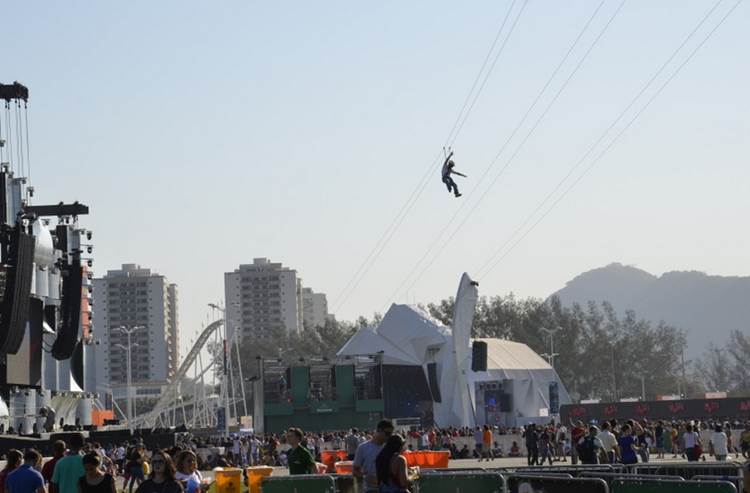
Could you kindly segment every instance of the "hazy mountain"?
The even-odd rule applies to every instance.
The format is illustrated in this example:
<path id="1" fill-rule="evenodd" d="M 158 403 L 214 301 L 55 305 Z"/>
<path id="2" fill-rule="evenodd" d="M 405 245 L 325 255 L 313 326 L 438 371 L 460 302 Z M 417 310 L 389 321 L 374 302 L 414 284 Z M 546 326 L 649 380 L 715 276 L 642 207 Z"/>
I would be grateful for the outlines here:
<path id="1" fill-rule="evenodd" d="M 568 282 L 564 288 L 555 293 L 566 306 L 576 302 L 584 305 L 589 301 L 609 301 L 619 313 L 632 308 L 638 317 L 657 322 L 661 320 L 685 330 L 688 341 L 687 357 L 700 356 L 711 341 L 720 346 L 727 343 L 730 331 L 739 329 L 746 333 L 750 330 L 750 277 L 731 277 L 713 276 L 694 271 L 678 271 L 666 273 L 659 277 L 639 269 L 616 263 L 583 273 Z"/>

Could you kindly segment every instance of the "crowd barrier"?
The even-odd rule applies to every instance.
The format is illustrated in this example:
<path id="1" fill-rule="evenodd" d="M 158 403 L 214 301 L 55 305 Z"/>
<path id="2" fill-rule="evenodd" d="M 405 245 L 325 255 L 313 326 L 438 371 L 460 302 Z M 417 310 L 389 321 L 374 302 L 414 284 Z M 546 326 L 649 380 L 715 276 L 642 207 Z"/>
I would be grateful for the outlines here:
<path id="1" fill-rule="evenodd" d="M 737 489 L 734 484 L 726 481 L 681 481 L 673 479 L 650 479 L 646 480 L 636 479 L 617 479 L 612 482 L 611 492 L 614 493 L 737 493 Z"/>
<path id="2" fill-rule="evenodd" d="M 584 478 L 558 477 L 554 475 L 530 475 L 523 474 L 519 475 L 512 475 L 507 478 L 507 493 L 533 493 L 539 491 L 547 493 L 609 493 L 609 488 L 606 482 L 600 479 L 594 478 Z"/>
<path id="3" fill-rule="evenodd" d="M 288 476 L 270 477 L 264 478 L 261 484 L 261 489 L 262 493 L 336 493 L 336 483 L 333 476 L 329 475 L 300 475 L 298 476 Z"/>
<path id="4" fill-rule="evenodd" d="M 507 490 L 504 476 L 498 473 L 487 471 L 461 472 L 445 471 L 435 472 L 423 473 L 416 482 L 414 489 L 414 493 L 503 493 Z"/>
<path id="5" fill-rule="evenodd" d="M 632 473 L 640 475 L 651 475 L 655 474 L 660 475 L 679 476 L 689 480 L 696 476 L 714 476 L 718 477 L 731 476 L 743 476 L 742 464 L 733 462 L 683 462 L 681 463 L 664 463 L 636 464 L 631 467 Z"/>
<path id="6" fill-rule="evenodd" d="M 658 464 L 642 464 L 630 466 L 614 465 L 539 466 L 506 468 L 477 467 L 453 470 L 439 469 L 424 469 L 411 490 L 415 493 L 651 493 L 742 493 L 743 487 L 742 466 L 737 463 L 662 463 Z M 331 474 L 325 475 L 274 477 L 261 478 L 261 493 L 361 493 L 362 489 L 351 474 Z M 223 487 L 216 493 L 240 493 L 232 488 Z M 217 475 L 217 487 L 232 478 L 225 474 L 226 478 L 220 479 Z M 247 470 L 249 481 L 251 470 Z"/>

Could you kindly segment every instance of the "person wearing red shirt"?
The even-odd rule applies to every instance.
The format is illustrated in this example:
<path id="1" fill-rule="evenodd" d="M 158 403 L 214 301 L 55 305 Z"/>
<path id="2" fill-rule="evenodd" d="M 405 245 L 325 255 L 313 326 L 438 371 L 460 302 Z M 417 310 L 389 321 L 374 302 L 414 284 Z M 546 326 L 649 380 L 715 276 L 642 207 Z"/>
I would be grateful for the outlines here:
<path id="1" fill-rule="evenodd" d="M 586 429 L 582 421 L 579 420 L 572 428 L 571 433 L 571 461 L 573 465 L 578 464 L 578 454 L 576 445 L 577 445 L 580 439 L 586 435 Z"/>
<path id="2" fill-rule="evenodd" d="M 54 455 L 52 459 L 45 463 L 43 467 L 41 472 L 45 482 L 47 484 L 51 483 L 52 478 L 54 471 L 55 466 L 58 461 L 64 456 L 67 448 L 65 442 L 61 440 L 59 440 L 53 443 Z"/>

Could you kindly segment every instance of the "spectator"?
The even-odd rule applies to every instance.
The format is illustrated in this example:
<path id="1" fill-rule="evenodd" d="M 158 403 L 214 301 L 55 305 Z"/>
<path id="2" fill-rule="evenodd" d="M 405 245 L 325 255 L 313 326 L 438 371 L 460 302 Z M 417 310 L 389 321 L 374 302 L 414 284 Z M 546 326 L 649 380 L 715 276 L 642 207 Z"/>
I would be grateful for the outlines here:
<path id="1" fill-rule="evenodd" d="M 184 490 L 188 493 L 198 493 L 202 487 L 202 475 L 197 469 L 197 457 L 195 453 L 189 449 L 180 453 L 177 460 L 175 478 L 177 481 L 181 482 Z"/>
<path id="2" fill-rule="evenodd" d="M 124 444 L 120 444 L 115 451 L 115 462 L 119 473 L 120 472 L 124 472 L 125 463 L 126 455 L 126 449 Z"/>
<path id="3" fill-rule="evenodd" d="M 601 441 L 597 437 L 599 429 L 595 426 L 590 426 L 588 435 L 580 439 L 576 446 L 577 448 L 577 452 L 582 464 L 598 464 L 601 455 L 603 455 L 602 450 L 603 449 Z"/>
<path id="4" fill-rule="evenodd" d="M 390 420 L 383 420 L 378 423 L 376 431 L 372 439 L 359 445 L 356 452 L 353 467 L 353 475 L 360 480 L 364 479 L 364 493 L 374 493 L 378 491 L 378 481 L 376 463 L 377 457 L 383 448 L 388 439 L 393 435 L 394 427 Z"/>
<path id="5" fill-rule="evenodd" d="M 480 463 L 483 457 L 488 461 L 490 461 L 490 456 L 494 462 L 494 456 L 492 452 L 492 447 L 493 435 L 491 429 L 489 425 L 484 425 L 482 436 L 482 455 L 479 459 Z"/>
<path id="6" fill-rule="evenodd" d="M 694 430 L 692 425 L 688 424 L 685 429 L 685 433 L 683 435 L 683 445 L 688 462 L 698 461 L 702 451 L 701 449 L 698 434 Z"/>
<path id="7" fill-rule="evenodd" d="M 83 466 L 85 470 L 85 474 L 78 479 L 78 493 L 116 493 L 115 481 L 113 477 L 109 474 L 102 472 L 100 468 L 101 462 L 100 456 L 95 452 L 91 452 L 82 457 Z"/>
<path id="8" fill-rule="evenodd" d="M 78 493 L 78 480 L 86 474 L 83 464 L 81 453 L 84 443 L 84 436 L 80 433 L 74 433 L 70 438 L 70 449 L 67 456 L 60 459 L 55 466 L 51 483 L 51 487 L 52 493 Z"/>
<path id="9" fill-rule="evenodd" d="M 5 488 L 6 482 L 8 475 L 17 469 L 21 464 L 23 457 L 20 451 L 14 449 L 10 449 L 7 454 L 6 461 L 6 465 L 4 469 L 0 473 L 0 493 L 5 493 Z"/>
<path id="10" fill-rule="evenodd" d="M 126 475 L 122 490 L 129 486 L 129 493 L 132 493 L 134 484 L 137 482 L 138 486 L 145 480 L 144 463 L 145 459 L 144 455 L 145 451 L 142 445 L 140 444 L 132 448 L 126 464 Z"/>
<path id="11" fill-rule="evenodd" d="M 745 459 L 750 459 L 750 421 L 745 423 L 745 429 L 741 432 L 740 439 L 740 447 L 742 455 Z"/>
<path id="12" fill-rule="evenodd" d="M 527 463 L 529 466 L 533 465 L 537 465 L 539 452 L 538 447 L 538 437 L 535 426 L 529 423 L 525 428 L 522 436 L 525 438 L 527 453 Z"/>
<path id="13" fill-rule="evenodd" d="M 287 433 L 287 442 L 292 446 L 287 456 L 289 471 L 289 475 L 312 474 L 316 472 L 316 468 L 314 459 L 309 451 L 300 445 L 304 435 L 299 428 L 290 428 Z M 356 455 L 356 447 L 352 456 Z"/>
<path id="14" fill-rule="evenodd" d="M 602 429 L 597 436 L 601 443 L 602 443 L 603 451 L 607 457 L 607 462 L 611 464 L 615 463 L 618 457 L 618 440 L 610 430 L 611 424 L 605 421 L 602 425 Z"/>
<path id="15" fill-rule="evenodd" d="M 572 428 L 571 433 L 571 463 L 575 466 L 578 462 L 578 451 L 577 446 L 580 441 L 586 434 L 586 430 L 583 422 L 579 420 Z"/>
<path id="16" fill-rule="evenodd" d="M 59 460 L 65 456 L 66 448 L 65 442 L 61 440 L 56 440 L 53 445 L 53 458 L 48 461 L 44 465 L 42 469 L 42 475 L 46 484 L 51 482 L 55 466 Z"/>
<path id="17" fill-rule="evenodd" d="M 357 449 L 359 445 L 359 439 L 357 436 L 358 431 L 356 428 L 352 428 L 350 433 L 345 440 L 345 446 L 348 457 L 348 460 L 353 460 Z"/>
<path id="18" fill-rule="evenodd" d="M 556 458 L 558 461 L 567 462 L 566 454 L 565 449 L 565 445 L 567 441 L 567 427 L 561 422 L 556 433 Z"/>
<path id="19" fill-rule="evenodd" d="M 411 482 L 408 472 L 408 468 L 406 459 L 402 453 L 404 449 L 404 440 L 399 434 L 394 434 L 388 440 L 376 459 L 376 467 L 380 493 L 401 493 L 408 492 Z"/>
<path id="20" fill-rule="evenodd" d="M 619 445 L 621 460 L 623 464 L 637 464 L 638 462 L 637 453 L 638 449 L 635 438 L 633 437 L 631 428 L 629 424 L 625 424 L 622 428 L 620 437 L 618 441 Z"/>
<path id="21" fill-rule="evenodd" d="M 549 431 L 546 427 L 538 430 L 539 465 L 543 465 L 546 459 L 549 461 L 549 465 L 553 464 L 552 452 L 551 437 Z"/>
<path id="22" fill-rule="evenodd" d="M 175 466 L 170 456 L 165 451 L 157 450 L 152 455 L 151 459 L 152 471 L 148 479 L 141 484 L 136 491 L 136 493 L 182 493 L 183 489 L 181 485 L 176 479 L 176 473 Z"/>
<path id="23" fill-rule="evenodd" d="M 717 424 L 714 431 L 711 436 L 709 444 L 710 452 L 715 458 L 718 461 L 722 461 L 726 460 L 729 453 L 728 450 L 728 441 L 727 434 L 725 434 L 721 425 Z"/>
<path id="24" fill-rule="evenodd" d="M 24 462 L 20 467 L 9 473 L 5 482 L 5 491 L 8 493 L 47 493 L 44 484 L 44 480 L 38 469 L 42 461 L 42 457 L 40 453 L 33 449 L 28 449 L 23 456 Z"/>
<path id="25" fill-rule="evenodd" d="M 519 447 L 517 442 L 513 440 L 509 453 L 509 457 L 520 457 L 520 447 Z"/>
<path id="26" fill-rule="evenodd" d="M 657 458 L 662 459 L 664 458 L 665 450 L 666 447 L 665 442 L 666 434 L 664 424 L 660 419 L 654 429 L 654 434 L 656 445 Z"/>
<path id="27" fill-rule="evenodd" d="M 494 457 L 500 457 L 500 458 L 504 457 L 504 451 L 501 445 L 496 441 L 494 441 L 492 449 L 493 459 L 494 461 Z"/>

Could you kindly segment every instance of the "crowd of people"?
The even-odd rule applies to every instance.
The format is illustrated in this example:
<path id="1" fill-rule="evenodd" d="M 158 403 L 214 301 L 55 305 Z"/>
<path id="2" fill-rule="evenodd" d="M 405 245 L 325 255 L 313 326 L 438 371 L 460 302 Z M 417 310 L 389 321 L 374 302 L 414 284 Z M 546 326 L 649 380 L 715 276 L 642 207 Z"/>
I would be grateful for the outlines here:
<path id="1" fill-rule="evenodd" d="M 11 450 L 5 454 L 6 466 L 0 473 L 0 493 L 139 493 L 202 493 L 210 484 L 204 480 L 200 471 L 216 467 L 281 466 L 289 468 L 290 475 L 320 472 L 324 450 L 343 450 L 353 464 L 353 473 L 363 481 L 367 492 L 394 493 L 407 490 L 417 471 L 409 468 L 404 454 L 411 450 L 448 450 L 452 459 L 472 459 L 489 462 L 501 457 L 520 457 L 525 451 L 529 465 L 542 465 L 571 460 L 572 464 L 623 463 L 649 462 L 652 456 L 660 458 L 684 458 L 691 462 L 713 457 L 716 461 L 750 459 L 750 423 L 718 421 L 667 421 L 629 420 L 621 423 L 614 419 L 598 423 L 572 422 L 568 425 L 552 422 L 546 425 L 528 425 L 520 430 L 487 426 L 472 428 L 414 429 L 398 435 L 391 421 L 382 420 L 374 431 L 351 430 L 323 433 L 304 433 L 300 428 L 290 428 L 285 433 L 202 439 L 183 433 L 168 450 L 154 449 L 147 451 L 143 441 L 102 445 L 96 442 L 86 442 L 81 434 L 73 434 L 67 444 L 60 440 L 53 444 L 53 457 L 42 465 L 42 455 L 32 448 L 25 451 Z M 509 435 L 500 440 L 510 444 L 506 451 L 497 439 L 503 435 Z M 518 435 L 525 450 L 514 440 Z M 736 441 L 731 430 L 738 430 Z M 206 455 L 205 450 L 217 452 Z"/>
<path id="2" fill-rule="evenodd" d="M 42 455 L 34 449 L 28 449 L 23 453 L 12 448 L 5 454 L 6 464 L 0 475 L 0 493 L 115 493 L 119 491 L 131 493 L 201 493 L 210 485 L 204 481 L 198 468 L 198 458 L 193 450 L 177 446 L 167 450 L 155 449 L 148 452 L 142 442 L 112 446 L 105 449 L 98 443 L 85 441 L 81 433 L 72 434 L 67 444 L 63 441 L 56 441 L 53 446 L 55 455 L 42 466 Z M 123 481 L 119 488 L 117 482 L 120 477 Z"/>
<path id="3" fill-rule="evenodd" d="M 545 425 L 528 425 L 523 432 L 529 465 L 542 465 L 546 462 L 566 461 L 569 455 L 573 464 L 580 462 L 585 464 L 608 463 L 634 464 L 639 462 L 648 463 L 653 453 L 658 458 L 682 458 L 692 461 L 706 460 L 706 456 L 714 457 L 718 462 L 733 458 L 750 458 L 750 423 L 730 423 L 726 421 L 670 421 L 628 420 L 623 423 L 614 419 L 600 423 L 591 423 L 587 425 L 582 421 L 570 422 L 570 428 L 561 423 Z M 734 442 L 732 430 L 742 427 L 738 443 Z"/>

